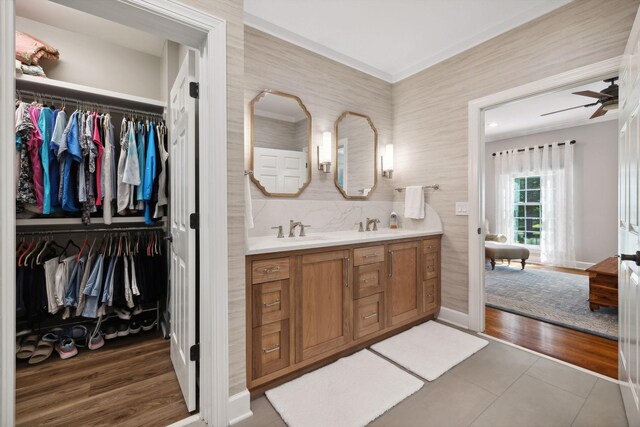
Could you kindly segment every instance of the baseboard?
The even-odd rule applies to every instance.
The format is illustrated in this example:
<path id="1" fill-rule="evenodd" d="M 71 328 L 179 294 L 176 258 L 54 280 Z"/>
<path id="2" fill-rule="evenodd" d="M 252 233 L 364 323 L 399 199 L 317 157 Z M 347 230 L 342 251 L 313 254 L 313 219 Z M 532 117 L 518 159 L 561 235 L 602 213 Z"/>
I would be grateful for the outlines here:
<path id="1" fill-rule="evenodd" d="M 195 414 L 190 416 L 186 418 L 173 423 L 166 427 L 186 427 L 194 425 L 202 425 L 203 423 L 200 418 L 199 414 Z"/>
<path id="2" fill-rule="evenodd" d="M 468 329 L 469 321 L 469 317 L 467 313 L 460 312 L 446 307 L 441 307 L 440 312 L 437 319 L 453 325 Z"/>
<path id="3" fill-rule="evenodd" d="M 577 261 L 575 264 L 577 269 L 585 270 L 588 268 L 589 268 L 596 264 L 594 263 Z"/>
<path id="4" fill-rule="evenodd" d="M 228 411 L 229 425 L 233 425 L 248 418 L 252 416 L 253 414 L 250 408 L 250 392 L 246 389 L 241 392 L 234 395 L 229 398 Z"/>

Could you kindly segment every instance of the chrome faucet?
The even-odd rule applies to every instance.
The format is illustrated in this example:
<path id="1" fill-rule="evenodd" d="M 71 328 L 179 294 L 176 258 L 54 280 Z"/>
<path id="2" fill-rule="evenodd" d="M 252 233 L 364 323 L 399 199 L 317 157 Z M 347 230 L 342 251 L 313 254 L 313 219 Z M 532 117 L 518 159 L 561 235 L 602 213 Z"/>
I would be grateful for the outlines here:
<path id="1" fill-rule="evenodd" d="M 299 226 L 303 229 L 303 225 L 302 222 L 295 222 L 292 220 L 290 220 L 290 226 L 289 233 L 288 237 L 290 238 L 295 237 L 295 228 Z"/>
<path id="2" fill-rule="evenodd" d="M 278 231 L 277 239 L 278 238 L 284 238 L 283 229 L 282 225 L 278 225 L 280 226 L 272 227 L 270 228 L 273 229 L 277 229 Z"/>
<path id="3" fill-rule="evenodd" d="M 370 219 L 371 218 L 367 218 L 366 223 L 366 231 L 377 231 L 377 224 L 380 223 L 380 220 L 376 218 Z M 371 224 L 373 224 L 373 228 L 371 230 Z"/>
<path id="4" fill-rule="evenodd" d="M 358 233 L 359 232 L 364 232 L 363 222 L 361 221 L 357 222 L 356 221 L 355 225 L 359 225 Z"/>

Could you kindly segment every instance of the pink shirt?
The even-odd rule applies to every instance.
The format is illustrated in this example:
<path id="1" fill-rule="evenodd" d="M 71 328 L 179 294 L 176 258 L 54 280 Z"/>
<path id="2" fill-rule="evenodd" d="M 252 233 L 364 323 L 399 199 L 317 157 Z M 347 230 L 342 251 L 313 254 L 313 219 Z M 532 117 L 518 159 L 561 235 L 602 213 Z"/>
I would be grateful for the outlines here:
<path id="1" fill-rule="evenodd" d="M 42 136 L 38 127 L 38 122 L 40 114 L 40 107 L 30 105 L 28 110 L 35 129 L 31 133 L 30 139 L 27 142 L 27 147 L 33 171 L 33 180 L 36 202 L 41 213 L 43 208 L 44 192 L 43 169 L 39 153 L 42 142 Z"/>
<path id="2" fill-rule="evenodd" d="M 101 175 L 102 163 L 102 159 L 104 151 L 104 147 L 100 139 L 100 132 L 99 134 L 100 123 L 99 114 L 94 114 L 93 140 L 98 148 L 98 153 L 96 167 L 96 205 L 98 206 L 102 205 Z"/>

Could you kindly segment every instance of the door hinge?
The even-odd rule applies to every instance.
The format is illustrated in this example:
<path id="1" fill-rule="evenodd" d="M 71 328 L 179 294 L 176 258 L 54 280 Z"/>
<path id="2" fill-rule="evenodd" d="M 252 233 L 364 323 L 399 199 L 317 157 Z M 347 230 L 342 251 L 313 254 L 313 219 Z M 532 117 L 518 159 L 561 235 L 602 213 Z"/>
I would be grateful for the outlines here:
<path id="1" fill-rule="evenodd" d="M 478 235 L 482 234 L 481 233 L 481 228 L 478 228 L 477 231 Z"/>
<path id="2" fill-rule="evenodd" d="M 197 213 L 191 213 L 189 219 L 190 228 L 193 229 L 199 229 L 199 214 Z"/>
<path id="3" fill-rule="evenodd" d="M 199 97 L 199 83 L 197 82 L 190 82 L 189 85 L 189 93 L 192 98 L 198 99 Z"/>
<path id="4" fill-rule="evenodd" d="M 199 344 L 196 344 L 190 347 L 190 361 L 199 361 L 200 351 L 199 352 L 200 349 Z"/>

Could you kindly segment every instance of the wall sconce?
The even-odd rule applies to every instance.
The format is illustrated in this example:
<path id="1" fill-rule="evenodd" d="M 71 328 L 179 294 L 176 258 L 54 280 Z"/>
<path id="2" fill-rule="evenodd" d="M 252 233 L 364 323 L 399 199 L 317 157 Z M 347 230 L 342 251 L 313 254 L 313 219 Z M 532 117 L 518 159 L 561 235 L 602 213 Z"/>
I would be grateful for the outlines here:
<path id="1" fill-rule="evenodd" d="M 322 133 L 322 143 L 317 147 L 318 155 L 318 169 L 325 173 L 331 173 L 331 155 L 332 135 L 330 131 L 326 131 Z"/>
<path id="2" fill-rule="evenodd" d="M 384 156 L 381 156 L 381 162 L 382 176 L 389 179 L 393 178 L 394 161 L 393 154 L 393 144 L 386 144 L 385 148 L 385 152 Z"/>

